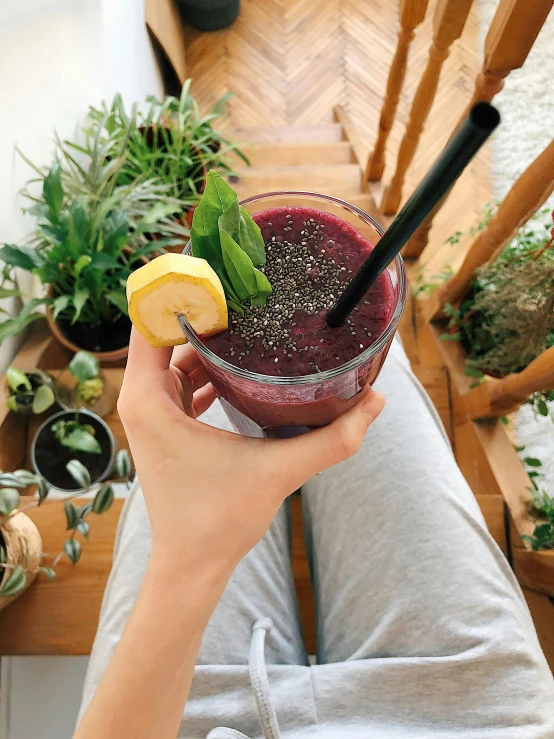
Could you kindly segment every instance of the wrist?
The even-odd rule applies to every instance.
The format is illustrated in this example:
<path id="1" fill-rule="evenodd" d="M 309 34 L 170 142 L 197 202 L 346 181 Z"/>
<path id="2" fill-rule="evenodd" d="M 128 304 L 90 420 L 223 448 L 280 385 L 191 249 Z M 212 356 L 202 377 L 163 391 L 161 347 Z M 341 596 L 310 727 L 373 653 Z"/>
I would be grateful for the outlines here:
<path id="1" fill-rule="evenodd" d="M 146 587 L 157 592 L 161 595 L 168 594 L 178 599 L 183 596 L 188 601 L 192 593 L 208 596 L 212 594 L 220 597 L 235 567 L 235 563 L 221 562 L 209 557 L 201 556 L 193 556 L 188 552 L 184 554 L 177 549 L 169 550 L 165 547 L 153 545 L 144 580 Z"/>

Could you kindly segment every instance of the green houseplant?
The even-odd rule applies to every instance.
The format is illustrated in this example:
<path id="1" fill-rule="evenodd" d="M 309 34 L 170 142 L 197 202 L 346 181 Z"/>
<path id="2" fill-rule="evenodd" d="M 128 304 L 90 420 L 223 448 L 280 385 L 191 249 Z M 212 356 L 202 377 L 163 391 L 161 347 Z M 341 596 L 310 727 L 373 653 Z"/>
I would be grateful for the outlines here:
<path id="1" fill-rule="evenodd" d="M 41 573 L 51 582 L 55 577 L 57 564 L 66 556 L 74 565 L 79 561 L 82 551 L 81 541 L 90 538 L 90 516 L 102 514 L 110 508 L 114 500 L 113 481 L 106 481 L 99 486 L 93 484 L 88 470 L 78 461 L 74 459 L 67 464 L 67 470 L 79 487 L 79 492 L 66 497 L 63 501 L 68 536 L 60 553 L 52 557 L 42 552 L 42 541 L 37 527 L 25 513 L 28 509 L 44 504 L 49 494 L 48 482 L 40 475 L 23 469 L 10 473 L 0 472 L 0 611 L 28 588 L 37 575 Z M 117 478 L 129 482 L 132 476 L 132 468 L 129 454 L 122 449 L 117 456 L 114 471 Z M 36 497 L 22 506 L 19 490 L 36 485 Z M 74 495 L 93 495 L 90 501 L 77 508 L 71 500 Z"/>
<path id="2" fill-rule="evenodd" d="M 474 378 L 473 385 L 479 384 L 486 376 L 501 377 L 522 370 L 543 351 L 554 344 L 554 214 L 543 208 L 528 224 L 521 228 L 514 238 L 495 259 L 478 270 L 467 296 L 457 305 L 446 305 L 444 311 L 449 319 L 447 332 L 440 338 L 461 343 L 467 355 L 465 366 L 466 374 Z M 531 396 L 529 402 L 539 415 L 549 416 L 548 403 L 554 396 L 550 388 Z M 427 284 L 420 279 L 415 288 L 416 294 L 428 294 L 449 278 L 451 270 L 447 268 Z M 474 234 L 483 229 L 494 214 L 496 205 L 485 206 L 483 219 L 472 232 Z M 457 244 L 463 234 L 456 232 L 447 242 Z M 541 228 L 541 222 L 548 214 L 550 219 Z"/>
<path id="3" fill-rule="evenodd" d="M 68 410 L 82 408 L 93 411 L 96 415 L 104 416 L 112 410 L 117 400 L 117 387 L 107 379 L 106 373 L 102 371 L 98 358 L 85 351 L 79 351 L 72 359 L 67 368 L 60 373 L 56 378 L 54 389 L 57 401 L 63 409 Z"/>
<path id="4" fill-rule="evenodd" d="M 31 443 L 31 459 L 34 470 L 52 486 L 64 492 L 73 492 L 75 488 L 74 480 L 67 466 L 74 459 L 87 468 L 93 483 L 100 482 L 109 475 L 116 458 L 117 443 L 109 427 L 99 416 L 84 409 L 57 412 L 47 418 L 37 431 Z"/>
<path id="5" fill-rule="evenodd" d="M 38 219 L 35 232 L 25 245 L 5 244 L 0 250 L 0 258 L 4 263 L 2 291 L 17 294 L 15 269 L 19 268 L 36 276 L 47 289 L 47 294 L 28 301 L 19 314 L 0 323 L 0 340 L 19 333 L 31 322 L 43 316 L 38 307 L 44 304 L 52 331 L 61 342 L 76 352 L 81 348 L 93 352 L 106 361 L 121 359 L 126 355 L 130 331 L 125 294 L 126 277 L 151 253 L 177 243 L 183 245 L 187 231 L 170 216 L 182 210 L 182 204 L 169 196 L 167 187 L 152 180 L 138 179 L 126 185 L 118 185 L 117 180 L 126 160 L 128 135 L 117 146 L 112 142 L 101 141 L 99 132 L 88 144 L 90 154 L 77 159 L 68 147 L 57 139 L 57 162 L 46 171 L 36 169 L 42 194 L 35 198 L 28 188 L 23 193 L 34 202 L 28 211 Z M 155 243 L 146 234 L 160 237 Z"/>
<path id="6" fill-rule="evenodd" d="M 522 370 L 545 349 L 554 344 L 554 227 L 552 221 L 545 225 L 546 232 L 524 226 L 496 259 L 478 270 L 469 294 L 458 306 L 445 305 L 445 312 L 449 318 L 449 333 L 442 338 L 460 341 L 467 353 L 466 372 L 475 378 L 475 384 L 481 382 L 486 374 L 499 377 Z M 554 395 L 550 388 L 533 395 L 529 401 L 537 413 L 545 416 L 549 415 L 548 402 Z M 544 216 L 549 211 L 541 211 L 536 217 Z"/>
<path id="7" fill-rule="evenodd" d="M 521 538 L 528 543 L 534 551 L 549 549 L 554 549 L 554 498 L 548 495 L 545 491 L 536 489 L 533 494 L 533 498 L 529 502 L 528 508 L 530 516 L 535 520 L 536 525 L 532 535 L 525 535 Z"/>
<path id="8" fill-rule="evenodd" d="M 15 413 L 39 415 L 49 409 L 55 402 L 55 397 L 52 387 L 53 382 L 51 377 L 42 370 L 23 371 L 15 367 L 8 367 L 6 374 L 6 407 Z"/>
<path id="9" fill-rule="evenodd" d="M 190 227 L 193 208 L 204 190 L 208 169 L 234 174 L 230 154 L 235 154 L 248 164 L 246 156 L 214 127 L 214 123 L 221 116 L 229 94 L 222 97 L 216 104 L 210 114 L 201 117 L 196 101 L 190 93 L 190 80 L 186 80 L 179 98 L 169 96 L 161 101 L 152 96 L 146 99 L 146 112 L 140 112 L 136 103 L 133 107 L 131 113 L 127 113 L 120 95 L 116 95 L 109 107 L 104 103 L 100 109 L 90 107 L 86 127 L 87 137 L 90 142 L 100 130 L 104 140 L 111 141 L 114 148 L 120 148 L 123 140 L 128 137 L 126 160 L 118 175 L 118 185 L 126 185 L 139 178 L 153 178 L 167 186 L 172 197 L 186 204 L 187 221 Z"/>

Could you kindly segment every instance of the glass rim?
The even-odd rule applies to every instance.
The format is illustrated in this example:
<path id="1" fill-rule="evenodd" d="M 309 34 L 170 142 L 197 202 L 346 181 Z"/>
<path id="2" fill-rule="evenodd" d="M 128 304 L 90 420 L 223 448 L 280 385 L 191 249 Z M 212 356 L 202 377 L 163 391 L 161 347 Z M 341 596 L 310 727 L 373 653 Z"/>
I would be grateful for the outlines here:
<path id="1" fill-rule="evenodd" d="M 352 370 L 363 364 L 381 351 L 394 333 L 402 315 L 407 295 L 407 275 L 402 257 L 398 254 L 393 261 L 398 272 L 398 292 L 395 308 L 385 329 L 377 341 L 351 360 L 332 369 L 321 372 L 298 376 L 273 376 L 250 371 L 236 366 L 221 358 L 205 346 L 182 314 L 178 316 L 179 323 L 188 340 L 197 351 L 214 366 L 237 377 L 262 384 L 283 386 L 316 384 L 335 378 Z M 371 225 L 382 238 L 385 230 L 372 216 L 349 202 L 333 196 L 307 191 L 292 190 L 270 192 L 248 197 L 241 201 L 240 206 L 273 197 L 294 196 L 306 196 L 339 205 L 354 213 Z M 191 248 L 189 243 L 187 250 Z"/>

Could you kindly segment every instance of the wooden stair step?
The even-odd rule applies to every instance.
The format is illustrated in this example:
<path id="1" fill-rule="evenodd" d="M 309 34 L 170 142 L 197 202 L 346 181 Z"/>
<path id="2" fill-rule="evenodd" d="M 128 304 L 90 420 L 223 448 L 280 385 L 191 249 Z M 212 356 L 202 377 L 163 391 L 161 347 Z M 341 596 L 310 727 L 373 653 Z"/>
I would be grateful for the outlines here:
<path id="1" fill-rule="evenodd" d="M 298 126 L 287 126 L 268 128 L 237 128 L 232 131 L 232 139 L 237 145 L 270 142 L 338 142 L 344 139 L 342 128 L 338 123 L 302 127 Z"/>
<path id="2" fill-rule="evenodd" d="M 349 141 L 337 141 L 321 142 L 317 141 L 301 142 L 297 141 L 291 142 L 276 142 L 266 143 L 262 142 L 240 147 L 250 161 L 252 167 L 290 166 L 347 164 L 356 162 Z M 241 160 L 235 156 L 236 165 L 242 164 Z"/>
<path id="3" fill-rule="evenodd" d="M 361 171 L 357 164 L 343 164 L 341 165 L 324 165 L 320 166 L 306 165 L 291 167 L 245 168 L 239 172 L 238 179 L 232 177 L 232 184 L 241 197 L 279 190 L 302 190 L 313 191 L 343 197 L 360 192 Z"/>
<path id="4" fill-rule="evenodd" d="M 370 193 L 359 193 L 350 195 L 346 199 L 350 204 L 354 205 L 367 213 L 374 218 L 380 223 L 383 223 L 377 206 Z"/>

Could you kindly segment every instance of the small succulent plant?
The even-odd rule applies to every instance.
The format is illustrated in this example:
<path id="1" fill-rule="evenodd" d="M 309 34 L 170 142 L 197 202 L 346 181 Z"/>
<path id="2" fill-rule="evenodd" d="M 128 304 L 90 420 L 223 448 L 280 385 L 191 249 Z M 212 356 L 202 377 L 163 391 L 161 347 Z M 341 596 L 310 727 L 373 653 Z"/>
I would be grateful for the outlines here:
<path id="1" fill-rule="evenodd" d="M 55 397 L 51 385 L 51 378 L 45 373 L 39 370 L 26 372 L 12 366 L 6 371 L 6 382 L 7 394 L 6 405 L 9 410 L 18 413 L 34 414 L 38 415 L 50 408 L 55 402 Z"/>

